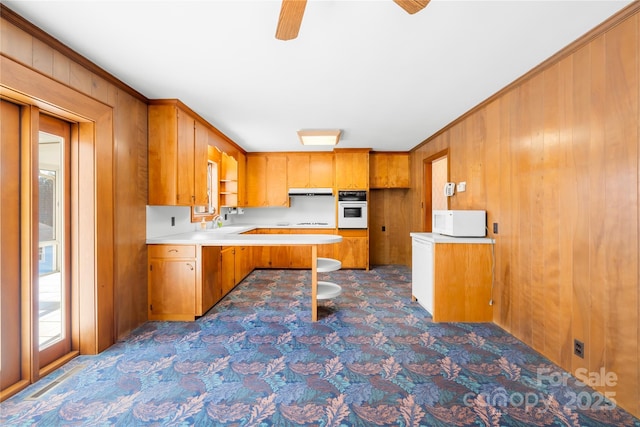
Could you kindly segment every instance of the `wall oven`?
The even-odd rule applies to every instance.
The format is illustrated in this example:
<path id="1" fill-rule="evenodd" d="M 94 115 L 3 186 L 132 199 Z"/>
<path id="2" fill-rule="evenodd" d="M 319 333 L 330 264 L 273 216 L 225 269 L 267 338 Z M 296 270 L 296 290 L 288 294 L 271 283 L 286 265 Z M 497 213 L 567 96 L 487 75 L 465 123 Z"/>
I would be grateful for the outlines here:
<path id="1" fill-rule="evenodd" d="M 366 191 L 356 190 L 352 190 L 348 191 L 338 191 L 338 228 L 365 229 L 368 227 L 367 197 Z"/>

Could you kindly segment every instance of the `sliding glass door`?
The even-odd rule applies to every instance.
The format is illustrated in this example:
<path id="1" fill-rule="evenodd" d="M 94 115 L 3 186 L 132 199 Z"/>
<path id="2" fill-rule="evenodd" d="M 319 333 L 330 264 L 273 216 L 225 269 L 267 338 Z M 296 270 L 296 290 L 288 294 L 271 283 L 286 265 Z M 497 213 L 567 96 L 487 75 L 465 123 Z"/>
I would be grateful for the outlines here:
<path id="1" fill-rule="evenodd" d="M 0 192 L 2 203 L 0 203 L 0 397 L 5 395 L 1 392 L 13 386 L 28 382 L 23 378 L 27 375 L 22 364 L 21 290 L 20 239 L 20 106 L 9 102 L 0 101 L 0 169 L 1 173 Z"/>
<path id="2" fill-rule="evenodd" d="M 71 317 L 71 240 L 70 236 L 71 214 L 71 125 L 67 122 L 40 113 L 39 109 L 0 100 L 0 169 L 1 173 L 0 192 L 2 199 L 0 212 L 0 401 L 50 371 L 72 353 Z"/>
<path id="3" fill-rule="evenodd" d="M 70 237 L 69 233 L 70 211 L 70 127 L 68 123 L 49 116 L 40 115 L 39 125 L 38 164 L 38 327 L 39 360 L 41 368 L 68 353 L 71 348 L 71 324 L 70 307 L 71 303 L 70 276 Z"/>

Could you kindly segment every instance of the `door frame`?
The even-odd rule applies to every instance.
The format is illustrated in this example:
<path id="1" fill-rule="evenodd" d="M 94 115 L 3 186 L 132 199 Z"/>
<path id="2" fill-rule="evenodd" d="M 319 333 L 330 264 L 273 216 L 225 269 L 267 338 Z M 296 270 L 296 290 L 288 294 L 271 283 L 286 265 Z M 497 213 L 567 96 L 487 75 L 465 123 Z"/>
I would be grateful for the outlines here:
<path id="1" fill-rule="evenodd" d="M 38 128 L 34 124 L 34 119 L 40 110 L 77 124 L 72 132 L 72 174 L 78 178 L 72 188 L 71 223 L 72 267 L 72 306 L 77 307 L 78 317 L 72 321 L 73 344 L 81 354 L 97 354 L 115 343 L 114 298 L 114 169 L 113 108 L 4 56 L 0 56 L 0 97 L 22 106 L 21 116 L 30 126 L 23 127 L 21 136 L 32 151 Z M 23 336 L 21 347 L 24 357 L 20 381 L 0 392 L 0 401 L 16 393 L 46 373 L 38 369 L 37 356 L 32 345 L 33 340 Z M 24 283 L 37 274 L 37 252 L 35 257 L 24 260 L 21 270 L 29 273 L 31 277 L 22 278 L 22 322 L 29 327 L 23 328 L 27 335 L 33 335 L 34 305 L 24 303 L 32 300 L 28 294 L 33 291 Z M 28 194 L 25 200 L 27 210 L 22 211 L 21 215 L 34 216 L 32 195 Z M 32 246 L 37 244 L 37 235 L 23 236 L 22 241 Z M 27 163 L 27 174 L 37 173 L 37 165 Z"/>
<path id="2" fill-rule="evenodd" d="M 449 180 L 450 170 L 449 148 L 447 148 L 423 159 L 423 214 L 421 227 L 424 232 L 432 232 L 432 163 L 446 156 L 447 162 L 447 180 Z M 447 208 L 449 208 L 449 199 L 447 199 Z"/>

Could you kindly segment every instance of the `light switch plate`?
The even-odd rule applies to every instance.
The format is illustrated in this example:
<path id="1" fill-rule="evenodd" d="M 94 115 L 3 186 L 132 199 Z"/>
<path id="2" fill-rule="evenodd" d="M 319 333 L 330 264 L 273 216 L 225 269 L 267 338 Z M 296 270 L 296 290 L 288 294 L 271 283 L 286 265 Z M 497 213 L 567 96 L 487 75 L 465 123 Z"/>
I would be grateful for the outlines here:
<path id="1" fill-rule="evenodd" d="M 466 191 L 466 182 L 459 182 L 457 185 L 457 192 L 462 192 Z"/>

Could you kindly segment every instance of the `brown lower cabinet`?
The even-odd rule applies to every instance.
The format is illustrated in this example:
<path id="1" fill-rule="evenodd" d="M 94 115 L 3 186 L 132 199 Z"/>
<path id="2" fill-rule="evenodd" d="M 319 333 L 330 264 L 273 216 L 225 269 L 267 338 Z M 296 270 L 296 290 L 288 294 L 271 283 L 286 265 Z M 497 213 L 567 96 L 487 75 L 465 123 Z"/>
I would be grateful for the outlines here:
<path id="1" fill-rule="evenodd" d="M 221 292 L 219 287 L 220 257 L 220 247 L 209 247 L 201 248 L 195 245 L 148 245 L 148 316 L 149 320 L 194 320 L 196 316 L 201 316 L 219 300 Z"/>
<path id="2" fill-rule="evenodd" d="M 296 234 L 340 234 L 343 238 L 342 242 L 332 245 L 318 245 L 318 256 L 337 259 L 342 262 L 342 268 L 369 269 L 369 238 L 367 229 L 341 229 L 337 230 L 329 229 L 275 229 L 259 229 L 257 233 L 268 234 L 281 234 L 285 233 Z M 311 247 L 294 246 L 266 247 L 253 247 L 255 268 L 309 268 L 311 261 Z"/>
<path id="3" fill-rule="evenodd" d="M 203 315 L 218 302 L 253 270 L 250 247 L 230 247 L 187 245 L 148 245 L 148 252 L 148 320 L 172 320 L 187 321 Z"/>
<path id="4" fill-rule="evenodd" d="M 203 315 L 225 295 L 224 289 L 219 285 L 222 272 L 221 255 L 221 247 L 211 246 L 204 246 L 200 247 L 203 266 L 202 272 L 202 303 L 199 310 L 195 314 L 199 316 Z"/>
<path id="5" fill-rule="evenodd" d="M 302 247 L 296 247 L 291 247 L 291 252 L 289 262 L 289 267 L 294 268 L 309 269 L 311 265 L 311 252 L 312 250 L 310 246 Z M 335 258 L 337 244 L 329 244 L 327 245 L 318 245 L 318 257 Z M 324 229 L 310 229 L 290 229 L 290 234 L 335 234 L 335 230 L 331 229 L 330 230 Z"/>
<path id="6" fill-rule="evenodd" d="M 221 251 L 221 281 L 222 297 L 230 291 L 238 284 L 253 270 L 252 247 L 246 246 L 233 246 L 231 247 L 223 247 Z"/>
<path id="7" fill-rule="evenodd" d="M 308 269 L 311 265 L 311 246 L 231 246 L 227 247 L 190 245 L 158 245 L 148 245 L 148 320 L 174 320 L 187 321 L 203 315 L 218 302 L 249 274 L 255 268 L 293 268 Z M 337 244 L 318 245 L 318 256 L 342 260 L 342 268 L 369 268 L 368 230 L 338 230 L 338 234 L 343 235 L 343 241 Z M 318 229 L 289 229 L 275 228 L 257 230 L 257 233 L 270 234 L 334 234 L 336 230 Z"/>
<path id="8" fill-rule="evenodd" d="M 253 271 L 254 267 L 252 256 L 252 247 L 248 246 L 235 246 L 235 254 L 234 271 L 235 275 L 234 279 L 236 285 L 242 281 L 247 275 Z"/>
<path id="9" fill-rule="evenodd" d="M 369 238 L 367 229 L 338 229 L 337 234 L 342 236 L 342 241 L 336 245 L 336 259 L 340 260 L 342 264 L 342 268 L 363 269 L 369 270 Z"/>
<path id="10" fill-rule="evenodd" d="M 221 292 L 225 295 L 231 290 L 235 287 L 235 247 L 224 247 L 221 251 Z"/>
<path id="11" fill-rule="evenodd" d="M 309 269 L 311 265 L 311 246 L 265 246 L 263 247 L 253 247 L 253 257 L 255 268 L 282 268 Z M 287 229 L 280 228 L 266 229 L 258 229 L 259 234 L 335 234 L 335 230 L 331 229 L 315 229 L 305 228 L 297 229 L 293 228 Z M 331 244 L 327 245 L 318 245 L 318 257 L 336 258 L 336 248 L 339 244 Z"/>
<path id="12" fill-rule="evenodd" d="M 289 268 L 289 265 L 291 253 L 291 246 L 257 246 L 252 247 L 253 261 L 256 268 Z M 290 234 L 290 229 L 276 228 L 271 229 L 260 229 L 256 230 L 256 234 Z"/>

